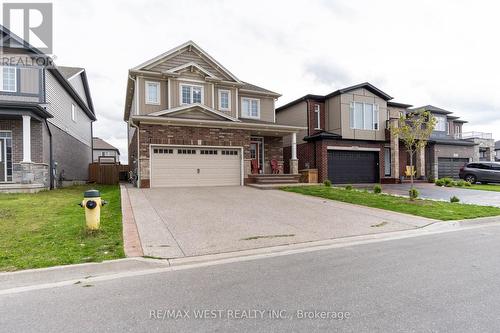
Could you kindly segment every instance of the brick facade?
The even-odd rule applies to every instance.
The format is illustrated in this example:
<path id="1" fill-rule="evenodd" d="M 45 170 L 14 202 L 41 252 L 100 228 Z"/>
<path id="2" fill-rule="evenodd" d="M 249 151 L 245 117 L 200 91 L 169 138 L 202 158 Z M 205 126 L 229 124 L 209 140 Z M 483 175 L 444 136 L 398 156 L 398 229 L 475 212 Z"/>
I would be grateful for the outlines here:
<path id="1" fill-rule="evenodd" d="M 141 124 L 139 128 L 139 153 L 140 175 L 140 187 L 150 187 L 150 144 L 186 145 L 201 146 L 208 146 L 243 147 L 243 156 L 245 163 L 244 168 L 245 174 L 249 174 L 250 156 L 250 139 L 252 136 L 251 132 L 247 130 L 235 129 L 199 127 L 173 126 Z M 269 163 L 271 159 L 275 159 L 283 166 L 283 158 L 282 137 L 278 137 L 264 136 L 264 158 L 265 172 L 270 172 Z M 137 155 L 135 146 L 137 141 L 136 132 L 131 141 L 129 153 L 132 156 Z"/>
<path id="2" fill-rule="evenodd" d="M 322 182 L 328 179 L 328 146 L 337 146 L 348 147 L 355 146 L 361 148 L 373 148 L 380 149 L 379 154 L 379 177 L 382 182 L 391 181 L 391 178 L 385 177 L 384 170 L 385 163 L 384 152 L 385 142 L 376 142 L 353 140 L 317 140 L 319 141 L 305 143 L 297 145 L 297 156 L 299 160 L 299 170 L 307 168 L 311 168 L 318 169 L 318 181 Z M 286 147 L 284 150 L 285 168 L 285 174 L 289 169 L 289 165 L 287 157 L 291 155 L 291 147 Z"/>
<path id="3" fill-rule="evenodd" d="M 43 126 L 42 122 L 32 118 L 31 121 L 31 163 L 21 163 L 23 159 L 23 140 L 22 119 L 0 119 L 0 130 L 5 131 L 11 131 L 12 145 L 12 182 L 17 183 L 29 183 L 42 184 L 47 187 L 49 186 L 49 168 L 44 159 L 44 149 Z"/>
<path id="4" fill-rule="evenodd" d="M 323 102 L 319 102 L 312 100 L 308 100 L 308 104 L 307 102 L 308 108 L 308 135 L 312 135 L 321 131 L 325 129 L 325 103 Z M 316 129 L 317 123 L 316 114 L 315 110 L 317 105 L 319 105 L 320 109 L 320 129 Z"/>

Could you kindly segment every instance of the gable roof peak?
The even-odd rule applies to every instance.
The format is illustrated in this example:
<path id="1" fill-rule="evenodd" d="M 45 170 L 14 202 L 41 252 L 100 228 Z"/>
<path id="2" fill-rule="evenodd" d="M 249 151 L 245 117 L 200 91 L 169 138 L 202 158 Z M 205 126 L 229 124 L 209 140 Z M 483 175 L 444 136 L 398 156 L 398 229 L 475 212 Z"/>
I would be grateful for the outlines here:
<path id="1" fill-rule="evenodd" d="M 235 81 L 239 83 L 242 83 L 237 77 L 228 70 L 221 64 L 211 56 L 197 44 L 193 40 L 189 40 L 184 43 L 165 52 L 137 66 L 131 69 L 131 71 L 135 71 L 146 70 L 154 65 L 163 61 L 174 55 L 181 53 L 185 49 L 195 48 L 196 50 L 211 62 L 219 69 L 226 74 Z"/>

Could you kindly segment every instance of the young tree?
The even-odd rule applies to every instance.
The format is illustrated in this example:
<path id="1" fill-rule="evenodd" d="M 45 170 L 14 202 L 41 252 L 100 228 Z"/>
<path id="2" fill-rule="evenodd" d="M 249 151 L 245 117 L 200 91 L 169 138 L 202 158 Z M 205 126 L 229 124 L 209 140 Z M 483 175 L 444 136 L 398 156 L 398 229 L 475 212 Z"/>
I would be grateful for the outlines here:
<path id="1" fill-rule="evenodd" d="M 414 173 L 413 175 L 414 166 L 413 155 L 423 149 L 424 149 L 433 130 L 436 124 L 436 119 L 429 111 L 413 110 L 405 114 L 401 115 L 398 121 L 398 126 L 391 127 L 391 134 L 398 137 L 403 143 L 410 157 L 410 163 L 411 173 L 410 178 L 411 182 L 410 197 L 412 197 L 411 193 L 414 193 Z"/>

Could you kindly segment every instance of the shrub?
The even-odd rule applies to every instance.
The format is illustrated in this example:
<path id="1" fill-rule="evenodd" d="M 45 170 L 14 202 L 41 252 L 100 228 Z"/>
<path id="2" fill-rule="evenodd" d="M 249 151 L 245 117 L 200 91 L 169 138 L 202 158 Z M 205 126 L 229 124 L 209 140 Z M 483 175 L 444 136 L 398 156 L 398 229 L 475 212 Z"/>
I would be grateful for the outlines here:
<path id="1" fill-rule="evenodd" d="M 469 187 L 472 185 L 470 182 L 466 181 L 464 182 L 464 186 Z"/>
<path id="2" fill-rule="evenodd" d="M 458 197 L 454 196 L 453 195 L 450 199 L 451 204 L 452 203 L 456 203 L 460 202 L 460 199 Z"/>
<path id="3" fill-rule="evenodd" d="M 435 176 L 429 175 L 427 178 L 428 183 L 435 183 L 436 179 L 433 177 Z"/>
<path id="4" fill-rule="evenodd" d="M 379 186 L 378 184 L 373 187 L 373 192 L 377 194 L 381 193 L 382 192 L 382 188 L 380 184 Z"/>
<path id="5" fill-rule="evenodd" d="M 435 182 L 436 185 L 441 187 L 445 185 L 444 180 L 442 179 L 437 179 Z"/>
<path id="6" fill-rule="evenodd" d="M 460 180 L 456 182 L 456 186 L 459 187 L 464 187 L 466 182 L 464 180 Z"/>
<path id="7" fill-rule="evenodd" d="M 325 187 L 331 187 L 331 181 L 329 180 L 325 180 L 323 184 L 324 184 Z"/>
<path id="8" fill-rule="evenodd" d="M 447 178 L 442 178 L 443 182 L 444 182 L 444 186 L 448 187 L 452 187 L 454 182 L 453 179 L 446 177 Z"/>
<path id="9" fill-rule="evenodd" d="M 410 200 L 414 200 L 418 198 L 419 194 L 419 192 L 416 188 L 412 188 L 409 190 L 409 194 Z"/>
<path id="10" fill-rule="evenodd" d="M 353 188 L 353 186 L 351 185 L 346 185 L 345 188 L 347 190 L 352 190 Z"/>

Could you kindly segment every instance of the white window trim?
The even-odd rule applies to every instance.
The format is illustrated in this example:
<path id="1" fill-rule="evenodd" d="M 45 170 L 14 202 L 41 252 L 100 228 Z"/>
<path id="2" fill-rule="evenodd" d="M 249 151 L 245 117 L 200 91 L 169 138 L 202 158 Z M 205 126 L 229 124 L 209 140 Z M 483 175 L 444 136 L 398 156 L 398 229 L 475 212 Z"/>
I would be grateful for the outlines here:
<path id="1" fill-rule="evenodd" d="M 144 89 L 145 95 L 145 104 L 150 105 L 160 105 L 161 103 L 161 96 L 160 89 L 161 91 L 161 86 L 160 82 L 156 81 L 150 81 L 146 80 L 145 83 L 145 91 Z M 152 101 L 149 100 L 148 85 L 151 85 L 149 84 L 156 85 L 157 87 L 157 91 L 156 102 Z"/>
<path id="2" fill-rule="evenodd" d="M 76 117 L 76 108 L 74 104 L 72 102 L 71 107 L 71 118 L 73 122 L 77 122 Z"/>
<path id="3" fill-rule="evenodd" d="M 316 125 L 315 130 L 320 130 L 321 128 L 321 112 L 320 105 L 316 104 L 315 107 L 314 111 L 316 116 Z"/>
<path id="4" fill-rule="evenodd" d="M 245 97 L 241 97 L 241 107 L 242 105 L 241 112 L 241 118 L 252 119 L 260 119 L 261 114 L 260 105 L 260 99 L 254 98 Z M 258 115 L 254 117 L 249 114 L 247 115 L 244 114 L 245 111 L 243 109 L 243 102 L 244 100 L 253 101 L 257 101 L 257 111 Z M 250 106 L 250 103 L 249 104 Z"/>
<path id="5" fill-rule="evenodd" d="M 353 114 L 353 122 L 349 124 L 350 129 L 357 130 L 377 131 L 380 130 L 380 124 L 379 105 L 377 104 L 367 103 L 361 102 L 351 102 L 350 104 L 350 108 L 349 112 Z M 356 114 L 354 110 L 355 103 L 358 103 L 363 105 L 363 111 L 362 109 L 363 117 L 363 128 L 357 128 L 355 127 L 356 121 Z M 364 119 L 365 109 L 365 105 L 371 105 L 373 106 L 372 111 L 373 119 L 371 128 L 364 128 L 365 123 Z M 349 116 L 349 122 L 350 120 L 350 114 Z"/>
<path id="6" fill-rule="evenodd" d="M 227 89 L 219 89 L 218 92 L 218 105 L 220 110 L 223 111 L 231 111 L 231 91 Z M 222 108 L 221 103 L 221 98 L 222 92 L 227 92 L 228 94 L 228 108 Z"/>
<path id="7" fill-rule="evenodd" d="M 194 104 L 193 101 L 193 89 L 190 89 L 190 99 L 191 103 L 183 103 L 182 98 L 182 90 L 184 86 L 189 87 L 197 87 L 201 88 L 201 104 L 204 104 L 204 86 L 202 85 L 190 84 L 182 83 L 180 84 L 179 95 L 179 99 L 180 105 L 185 105 Z"/>
<path id="8" fill-rule="evenodd" d="M 12 66 L 0 66 L 0 91 L 7 92 L 17 92 L 17 68 Z M 3 69 L 6 68 L 13 68 L 14 70 L 14 90 L 4 89 L 3 74 Z"/>

